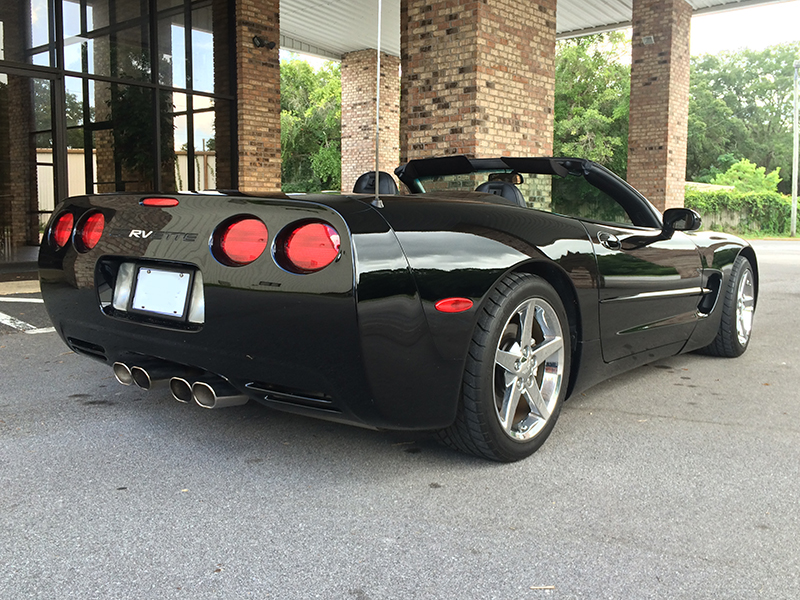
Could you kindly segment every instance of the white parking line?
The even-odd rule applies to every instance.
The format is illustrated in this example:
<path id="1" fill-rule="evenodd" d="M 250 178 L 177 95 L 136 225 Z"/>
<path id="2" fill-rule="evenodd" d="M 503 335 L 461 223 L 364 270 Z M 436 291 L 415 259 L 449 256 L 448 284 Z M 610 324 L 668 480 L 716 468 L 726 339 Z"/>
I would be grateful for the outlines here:
<path id="1" fill-rule="evenodd" d="M 43 299 L 37 298 L 20 298 L 0 297 L 0 302 L 15 303 L 35 303 L 42 304 L 44 303 Z"/>
<path id="2" fill-rule="evenodd" d="M 39 328 L 4 313 L 0 312 L 0 324 L 8 326 L 22 332 L 29 334 L 50 333 L 55 331 L 54 327 L 43 328 Z"/>

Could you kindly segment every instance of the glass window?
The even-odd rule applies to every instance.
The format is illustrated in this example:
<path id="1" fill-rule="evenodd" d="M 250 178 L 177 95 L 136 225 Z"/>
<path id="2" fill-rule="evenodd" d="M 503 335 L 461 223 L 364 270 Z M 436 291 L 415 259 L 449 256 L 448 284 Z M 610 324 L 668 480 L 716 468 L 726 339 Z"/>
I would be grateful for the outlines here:
<path id="1" fill-rule="evenodd" d="M 81 11 L 80 2 L 75 0 L 62 0 L 63 25 L 62 30 L 65 41 L 72 37 L 80 36 L 81 32 Z"/>
<path id="2" fill-rule="evenodd" d="M 15 78 L 0 70 L 0 96 L 5 95 L 5 104 L 0 103 L 0 120 L 10 120 L 9 87 L 17 101 L 23 86 L 29 118 L 24 137 L 29 152 L 18 151 L 16 155 L 30 162 L 29 170 L 39 170 L 42 177 L 67 177 L 50 185 L 54 195 L 100 192 L 185 189 L 215 188 L 219 180 L 229 189 L 233 182 L 231 152 L 235 136 L 231 130 L 232 93 L 226 44 L 213 43 L 221 35 L 227 40 L 227 11 L 224 20 L 217 13 L 225 4 L 199 0 L 0 0 L 0 60 L 48 67 L 51 79 Z M 158 11 L 155 20 L 147 13 L 152 6 Z M 63 38 L 63 48 L 55 48 L 56 37 Z M 157 56 L 151 56 L 151 42 L 155 42 Z M 64 15 L 60 23 L 55 20 L 56 13 Z M 58 162 L 67 160 L 66 169 Z M 27 177 L 35 181 L 32 171 Z"/>
<path id="3" fill-rule="evenodd" d="M 137 26 L 106 35 L 99 36 L 94 41 L 94 59 L 90 67 L 90 73 L 97 75 L 136 81 L 150 81 L 151 72 L 149 42 L 149 36 L 146 30 L 141 27 Z"/>
<path id="4" fill-rule="evenodd" d="M 582 176 L 570 176 L 566 177 L 553 177 L 552 192 L 552 212 L 588 220 L 622 224 L 633 224 L 631 218 L 622 206 L 613 198 L 589 183 Z"/>
<path id="5" fill-rule="evenodd" d="M 33 102 L 35 123 L 34 127 L 36 131 L 52 130 L 51 91 L 52 81 L 43 79 L 33 79 Z"/>
<path id="6" fill-rule="evenodd" d="M 157 5 L 159 11 L 161 11 L 183 5 L 183 0 L 158 0 Z"/>
<path id="7" fill-rule="evenodd" d="M 93 8 L 91 18 L 88 22 L 89 31 L 105 27 L 121 25 L 125 26 L 126 22 L 139 19 L 144 16 L 142 9 L 147 6 L 147 2 L 141 2 L 141 0 L 93 0 L 91 3 Z"/>
<path id="8" fill-rule="evenodd" d="M 79 72 L 84 71 L 83 64 L 83 57 L 87 47 L 87 42 L 83 41 L 78 37 L 73 37 L 65 39 L 64 52 L 64 66 L 65 70 Z"/>
<path id="9" fill-rule="evenodd" d="M 31 47 L 36 47 L 46 45 L 50 43 L 49 14 L 48 0 L 30 0 Z"/>
<path id="10" fill-rule="evenodd" d="M 194 90 L 210 93 L 214 93 L 214 61 L 212 25 L 212 10 L 210 6 L 192 11 L 192 78 Z"/>
<path id="11" fill-rule="evenodd" d="M 173 87 L 186 88 L 186 67 L 185 32 L 183 14 L 179 13 L 159 20 L 159 48 L 160 70 L 160 83 Z"/>

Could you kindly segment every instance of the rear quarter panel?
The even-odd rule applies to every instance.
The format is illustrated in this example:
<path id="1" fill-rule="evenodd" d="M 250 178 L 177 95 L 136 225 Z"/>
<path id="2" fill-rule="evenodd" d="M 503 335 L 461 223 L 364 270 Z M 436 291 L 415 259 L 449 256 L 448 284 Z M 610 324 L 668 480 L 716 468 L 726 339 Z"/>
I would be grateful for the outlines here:
<path id="1" fill-rule="evenodd" d="M 467 353 L 481 307 L 495 284 L 511 271 L 526 271 L 545 277 L 560 291 L 574 327 L 575 375 L 579 361 L 595 359 L 583 353 L 585 341 L 594 347 L 599 337 L 597 314 L 597 269 L 591 242 L 581 224 L 575 220 L 526 208 L 474 202 L 458 197 L 447 199 L 439 195 L 434 199 L 421 195 L 388 199 L 380 213 L 392 227 L 410 267 L 426 320 L 432 334 L 437 353 L 443 360 L 440 372 L 449 381 L 447 388 L 459 390 Z M 473 308 L 463 313 L 447 314 L 435 310 L 436 301 L 450 297 L 466 297 L 474 302 Z"/>

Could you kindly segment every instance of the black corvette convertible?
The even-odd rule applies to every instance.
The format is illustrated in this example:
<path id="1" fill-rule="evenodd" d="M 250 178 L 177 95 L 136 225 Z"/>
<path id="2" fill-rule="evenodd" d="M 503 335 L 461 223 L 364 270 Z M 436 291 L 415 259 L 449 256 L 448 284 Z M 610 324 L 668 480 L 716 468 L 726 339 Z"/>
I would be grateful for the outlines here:
<path id="1" fill-rule="evenodd" d="M 42 243 L 39 261 L 42 294 L 55 327 L 71 350 L 108 363 L 121 383 L 149 389 L 163 382 L 177 400 L 215 409 L 254 400 L 275 408 L 374 428 L 434 430 L 447 445 L 491 459 L 512 462 L 532 454 L 551 432 L 566 397 L 613 375 L 669 355 L 698 350 L 730 358 L 743 354 L 748 344 L 759 285 L 755 252 L 745 241 L 729 235 L 699 232 L 700 217 L 689 209 L 669 209 L 662 215 L 632 187 L 602 167 L 583 159 L 527 158 L 476 159 L 456 156 L 412 161 L 395 171 L 406 192 L 399 195 L 394 178 L 384 173 L 366 173 L 353 194 L 255 197 L 235 194 L 100 195 L 71 198 L 57 206 Z"/>

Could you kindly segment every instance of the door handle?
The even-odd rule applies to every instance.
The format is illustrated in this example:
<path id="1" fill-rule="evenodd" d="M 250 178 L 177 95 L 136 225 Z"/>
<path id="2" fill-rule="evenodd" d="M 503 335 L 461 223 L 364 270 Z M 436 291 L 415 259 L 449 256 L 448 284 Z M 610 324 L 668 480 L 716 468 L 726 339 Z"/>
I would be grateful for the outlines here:
<path id="1" fill-rule="evenodd" d="M 598 240 L 601 245 L 609 249 L 614 250 L 618 250 L 622 247 L 618 237 L 615 235 L 604 231 L 600 231 L 597 235 Z"/>

